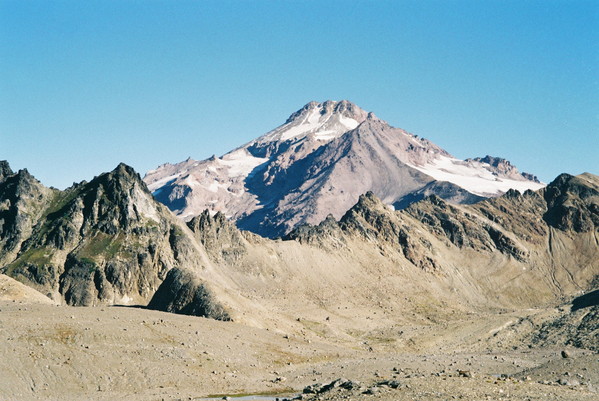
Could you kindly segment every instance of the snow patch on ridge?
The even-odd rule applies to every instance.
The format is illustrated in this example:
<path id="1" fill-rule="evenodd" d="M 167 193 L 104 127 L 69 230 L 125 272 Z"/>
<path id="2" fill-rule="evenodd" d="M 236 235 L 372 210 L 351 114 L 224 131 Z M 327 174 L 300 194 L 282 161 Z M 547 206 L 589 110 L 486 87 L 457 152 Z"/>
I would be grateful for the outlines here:
<path id="1" fill-rule="evenodd" d="M 537 183 L 524 179 L 520 181 L 507 178 L 499 178 L 490 171 L 486 169 L 483 163 L 475 162 L 467 162 L 454 158 L 445 156 L 441 156 L 434 160 L 423 165 L 408 164 L 412 167 L 430 176 L 436 180 L 450 182 L 459 186 L 474 194 L 487 197 L 490 196 L 496 196 L 506 192 L 510 189 L 514 189 L 523 192 L 528 189 L 537 190 L 546 186 L 542 183 Z"/>
<path id="2" fill-rule="evenodd" d="M 345 117 L 341 115 L 340 114 L 339 119 L 340 123 L 347 127 L 347 128 L 351 130 L 356 128 L 359 124 L 359 122 L 354 119 Z"/>
<path id="3" fill-rule="evenodd" d="M 304 115 L 301 120 L 297 120 L 291 121 L 269 132 L 257 140 L 256 142 L 286 141 L 292 139 L 296 139 L 304 137 L 313 133 L 316 140 L 325 141 L 330 141 L 350 130 L 354 129 L 359 125 L 359 121 L 341 114 L 326 110 L 324 104 L 318 104 Z"/>
<path id="4" fill-rule="evenodd" d="M 170 182 L 174 181 L 178 178 L 184 173 L 180 172 L 160 179 L 150 184 L 148 184 L 148 188 L 151 192 L 155 192 Z M 155 173 L 155 170 L 151 172 Z"/>
<path id="5" fill-rule="evenodd" d="M 216 159 L 219 164 L 228 167 L 228 177 L 234 178 L 237 177 L 247 177 L 251 171 L 260 165 L 267 162 L 269 158 L 260 158 L 252 156 L 245 147 L 224 155 L 222 158 Z"/>

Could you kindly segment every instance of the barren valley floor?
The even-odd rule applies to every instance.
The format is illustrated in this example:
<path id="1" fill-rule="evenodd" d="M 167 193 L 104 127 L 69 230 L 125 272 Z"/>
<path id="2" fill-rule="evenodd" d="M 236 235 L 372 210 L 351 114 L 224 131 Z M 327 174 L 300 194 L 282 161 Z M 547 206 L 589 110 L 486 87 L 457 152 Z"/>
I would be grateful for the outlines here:
<path id="1" fill-rule="evenodd" d="M 501 399 L 524 400 L 596 400 L 599 386 L 599 355 L 591 351 L 561 346 L 542 347 L 520 343 L 527 329 L 513 323 L 533 315 L 541 320 L 560 311 L 555 309 L 514 311 L 493 315 L 463 315 L 453 321 L 410 327 L 389 326 L 388 330 L 356 335 L 355 342 L 342 338 L 325 338 L 309 328 L 301 334 L 287 334 L 277 330 L 253 328 L 232 322 L 224 322 L 128 307 L 69 307 L 17 301 L 1 301 L 0 306 L 0 390 L 2 400 L 116 400 L 198 400 L 203 398 L 253 394 L 298 394 L 307 386 L 335 382 L 329 391 L 303 395 L 304 399 L 337 400 L 450 400 L 455 399 L 474 400 Z M 561 356 L 564 349 L 568 358 Z"/>

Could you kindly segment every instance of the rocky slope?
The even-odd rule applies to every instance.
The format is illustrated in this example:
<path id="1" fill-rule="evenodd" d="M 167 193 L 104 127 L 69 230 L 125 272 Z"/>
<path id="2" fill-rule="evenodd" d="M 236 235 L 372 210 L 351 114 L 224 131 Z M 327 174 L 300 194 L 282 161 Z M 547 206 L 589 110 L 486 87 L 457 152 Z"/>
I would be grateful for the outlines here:
<path id="1" fill-rule="evenodd" d="M 590 290 L 599 271 L 597 209 L 598 177 L 588 174 L 577 176 L 562 175 L 541 191 L 510 191 L 502 196 L 470 205 L 453 205 L 436 196 L 429 196 L 401 211 L 395 211 L 370 192 L 364 195 L 339 220 L 330 215 L 317 225 L 302 225 L 281 240 L 269 240 L 239 230 L 221 214 L 212 217 L 207 211 L 188 223 L 196 239 L 207 247 L 209 256 L 227 279 L 227 289 L 244 301 L 235 305 L 236 321 L 291 333 L 348 341 L 363 338 L 365 343 L 372 344 L 371 338 L 388 339 L 393 344 L 399 341 L 391 328 L 394 324 L 409 325 L 443 321 L 465 313 L 522 309 L 557 304 L 581 291 Z M 411 338 L 413 349 L 419 349 L 420 339 Z M 567 207 L 575 203 L 577 214 Z"/>
<path id="2" fill-rule="evenodd" d="M 51 298 L 71 305 L 126 304 L 147 304 L 171 269 L 182 266 L 191 271 L 202 271 L 208 262 L 202 248 L 198 247 L 185 226 L 162 205 L 155 201 L 140 177 L 132 168 L 122 164 L 111 172 L 61 191 L 47 189 L 25 171 L 7 175 L 0 185 L 0 192 L 4 208 L 0 215 L 2 272 L 32 287 Z"/>
<path id="3" fill-rule="evenodd" d="M 452 286 L 452 291 L 458 293 L 462 301 L 480 299 L 494 300 L 499 305 L 538 305 L 541 300 L 559 299 L 590 288 L 599 273 L 599 240 L 598 207 L 599 181 L 597 177 L 587 173 L 576 177 L 563 174 L 539 192 L 527 191 L 522 194 L 516 191 L 469 206 L 453 205 L 433 195 L 398 212 L 392 210 L 372 194 L 368 193 L 337 222 L 332 216 L 317 226 L 303 226 L 291 232 L 286 238 L 330 250 L 350 247 L 356 254 L 356 240 L 376 245 L 384 256 L 398 258 L 398 265 L 409 264 L 425 271 L 434 273 L 439 282 Z"/>
<path id="4" fill-rule="evenodd" d="M 472 203 L 490 196 L 496 196 L 513 188 L 521 190 L 542 188 L 534 176 L 519 173 L 508 161 L 490 156 L 462 161 L 454 158 L 444 150 L 429 141 L 388 125 L 372 113 L 368 113 L 348 101 L 327 101 L 323 103 L 311 102 L 290 116 L 283 125 L 255 140 L 221 157 L 200 161 L 190 159 L 177 164 L 167 164 L 147 173 L 144 179 L 157 198 L 183 219 L 188 220 L 208 209 L 214 213 L 218 211 L 235 220 L 240 228 L 269 237 L 282 236 L 303 223 L 316 224 L 329 214 L 338 218 L 358 200 L 358 196 L 370 190 L 386 203 L 402 208 L 426 195 L 435 194 L 456 203 Z"/>

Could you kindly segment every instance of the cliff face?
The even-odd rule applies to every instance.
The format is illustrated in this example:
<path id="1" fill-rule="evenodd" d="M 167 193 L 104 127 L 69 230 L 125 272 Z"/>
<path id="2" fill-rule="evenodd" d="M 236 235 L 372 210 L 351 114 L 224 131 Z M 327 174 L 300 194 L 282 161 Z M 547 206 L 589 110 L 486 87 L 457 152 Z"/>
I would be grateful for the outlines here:
<path id="1" fill-rule="evenodd" d="M 213 217 L 206 209 L 203 213 L 189 221 L 187 225 L 193 233 L 195 239 L 204 246 L 211 259 L 217 262 L 233 263 L 243 257 L 247 251 L 242 233 L 237 229 L 233 223 L 229 222 L 223 214 L 218 211 Z"/>

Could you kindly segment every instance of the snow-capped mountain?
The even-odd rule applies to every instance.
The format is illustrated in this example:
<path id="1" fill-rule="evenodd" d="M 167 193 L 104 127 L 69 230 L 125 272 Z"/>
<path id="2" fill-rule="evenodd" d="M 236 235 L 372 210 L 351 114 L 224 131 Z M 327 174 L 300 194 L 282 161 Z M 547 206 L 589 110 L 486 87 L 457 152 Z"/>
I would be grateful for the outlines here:
<path id="1" fill-rule="evenodd" d="M 385 122 L 348 101 L 327 101 L 322 103 L 312 102 L 291 115 L 283 125 L 248 143 L 220 157 L 199 161 L 190 159 L 176 164 L 165 164 L 147 173 L 144 180 L 156 198 L 186 221 L 208 209 L 214 212 L 220 211 L 237 222 L 238 227 L 271 237 L 283 235 L 301 223 L 318 223 L 330 214 L 338 218 L 355 203 L 361 194 L 371 191 L 389 205 L 404 207 L 412 201 L 432 193 L 457 203 L 472 203 L 484 198 L 500 195 L 511 188 L 519 190 L 538 189 L 543 186 L 534 176 L 520 172 L 506 160 L 492 157 L 459 160 L 428 140 L 390 126 Z"/>

